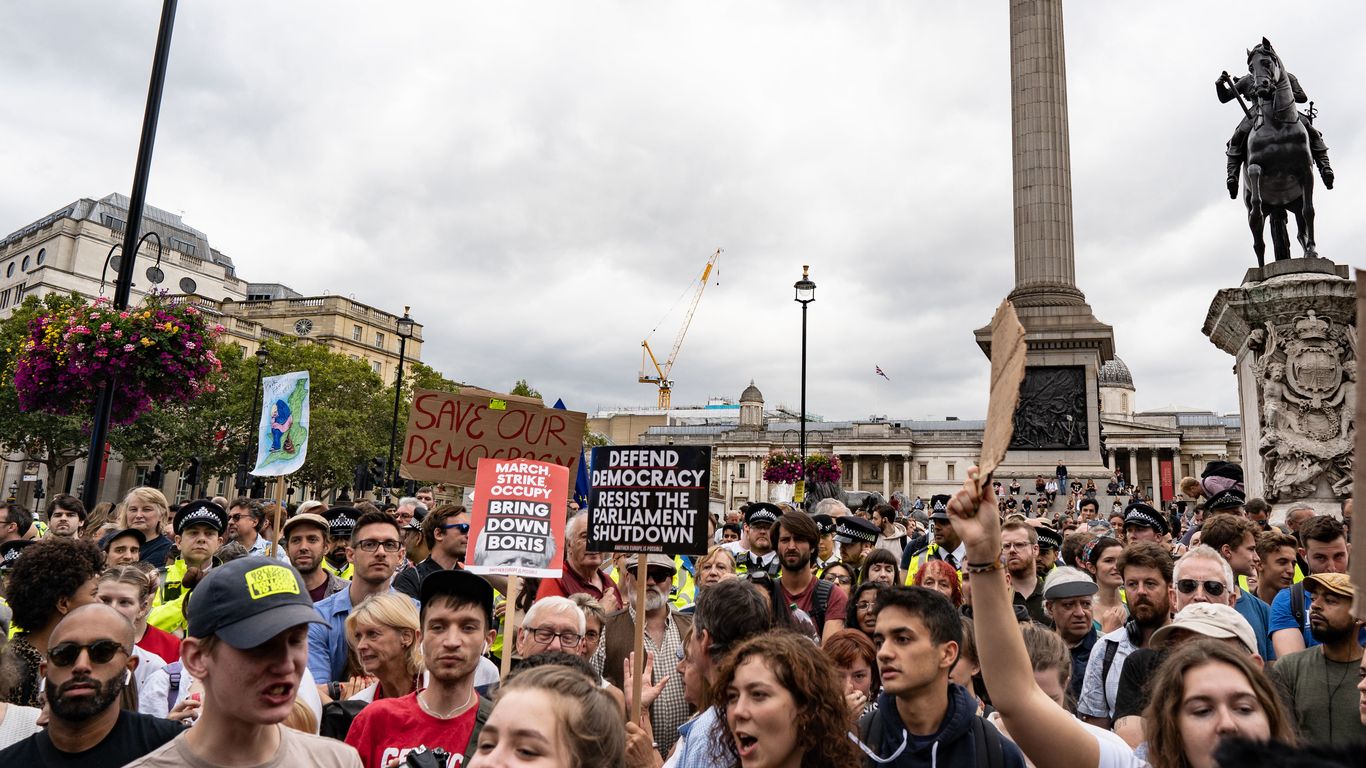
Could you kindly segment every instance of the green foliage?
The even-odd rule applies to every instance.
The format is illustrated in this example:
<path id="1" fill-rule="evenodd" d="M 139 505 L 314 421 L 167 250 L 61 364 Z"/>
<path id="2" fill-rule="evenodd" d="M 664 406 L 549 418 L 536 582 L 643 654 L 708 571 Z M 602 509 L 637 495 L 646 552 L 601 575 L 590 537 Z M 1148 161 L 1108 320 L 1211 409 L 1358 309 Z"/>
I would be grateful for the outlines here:
<path id="1" fill-rule="evenodd" d="M 510 393 L 514 395 L 541 399 L 542 395 L 539 391 L 531 387 L 525 378 L 520 378 L 514 385 Z"/>

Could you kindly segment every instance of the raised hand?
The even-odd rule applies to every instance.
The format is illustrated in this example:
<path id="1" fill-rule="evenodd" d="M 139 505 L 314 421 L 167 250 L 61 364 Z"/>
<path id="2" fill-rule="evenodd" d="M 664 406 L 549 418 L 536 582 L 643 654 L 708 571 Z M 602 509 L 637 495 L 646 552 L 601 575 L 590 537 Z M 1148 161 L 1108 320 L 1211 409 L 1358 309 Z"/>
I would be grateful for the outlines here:
<path id="1" fill-rule="evenodd" d="M 978 468 L 974 466 L 969 468 L 963 487 L 955 493 L 948 505 L 951 524 L 965 547 L 969 563 L 982 564 L 995 561 L 999 558 L 1001 549 L 1001 523 L 996 496 L 990 486 L 982 488 L 977 478 Z"/>

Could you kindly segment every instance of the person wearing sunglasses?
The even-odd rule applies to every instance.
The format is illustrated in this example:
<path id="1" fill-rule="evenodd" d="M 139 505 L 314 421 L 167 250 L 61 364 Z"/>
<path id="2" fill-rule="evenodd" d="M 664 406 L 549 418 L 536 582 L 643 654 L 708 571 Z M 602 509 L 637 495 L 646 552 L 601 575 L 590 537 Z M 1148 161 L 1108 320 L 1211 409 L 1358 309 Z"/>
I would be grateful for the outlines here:
<path id="1" fill-rule="evenodd" d="M 68 612 L 50 632 L 46 661 L 42 665 L 48 708 L 48 727 L 0 751 L 0 766 L 90 766 L 94 768 L 123 766 L 173 740 L 183 729 L 179 723 L 119 708 L 123 689 L 129 685 L 138 659 L 134 656 L 133 628 L 128 619 L 106 604 L 86 604 Z"/>
<path id="2" fill-rule="evenodd" d="M 395 571 L 403 556 L 402 535 L 394 516 L 378 511 L 370 511 L 359 516 L 352 532 L 348 555 L 354 566 L 354 574 L 349 587 L 319 601 L 315 605 L 327 624 L 311 624 L 308 629 L 308 667 L 319 684 L 348 680 L 358 669 L 347 643 L 345 621 L 351 610 L 369 596 L 394 591 L 391 586 Z"/>
<path id="3" fill-rule="evenodd" d="M 445 504 L 427 514 L 421 524 L 421 534 L 430 554 L 414 566 L 403 570 L 394 580 L 394 589 L 415 599 L 419 596 L 422 580 L 432 573 L 443 570 L 462 569 L 467 549 L 469 526 L 469 516 L 464 506 Z"/>

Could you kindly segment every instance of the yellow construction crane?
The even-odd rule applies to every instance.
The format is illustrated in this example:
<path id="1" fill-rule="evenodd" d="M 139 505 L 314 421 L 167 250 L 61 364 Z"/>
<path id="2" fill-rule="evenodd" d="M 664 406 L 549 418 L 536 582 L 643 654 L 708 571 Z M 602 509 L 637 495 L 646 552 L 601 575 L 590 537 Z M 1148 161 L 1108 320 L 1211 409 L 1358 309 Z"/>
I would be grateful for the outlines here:
<path id="1" fill-rule="evenodd" d="M 718 248 L 708 261 L 701 275 L 691 302 L 675 339 L 669 355 L 662 365 L 657 359 L 650 346 L 648 338 L 642 342 L 643 353 L 639 382 L 658 385 L 658 407 L 662 410 L 670 409 L 673 381 L 668 378 L 690 324 L 712 272 L 723 250 Z M 652 367 L 653 375 L 648 374 Z M 658 329 L 658 324 L 651 333 Z"/>

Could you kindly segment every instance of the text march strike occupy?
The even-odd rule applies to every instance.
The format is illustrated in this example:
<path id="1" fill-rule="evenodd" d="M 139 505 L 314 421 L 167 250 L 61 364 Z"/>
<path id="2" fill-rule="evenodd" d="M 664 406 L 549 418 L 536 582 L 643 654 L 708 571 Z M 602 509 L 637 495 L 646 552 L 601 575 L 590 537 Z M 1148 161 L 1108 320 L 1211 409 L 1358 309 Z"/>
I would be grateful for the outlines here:
<path id="1" fill-rule="evenodd" d="M 603 447 L 593 449 L 590 504 L 589 547 L 591 551 L 647 552 L 669 554 L 705 554 L 707 541 L 707 512 L 710 466 L 710 449 L 693 447 L 661 449 L 634 447 Z"/>
<path id="2" fill-rule="evenodd" d="M 469 544 L 466 557 L 467 567 L 471 572 L 532 577 L 561 576 L 563 548 L 556 545 L 564 539 L 569 472 L 565 467 L 538 461 L 485 459 L 479 463 L 473 498 Z"/>

